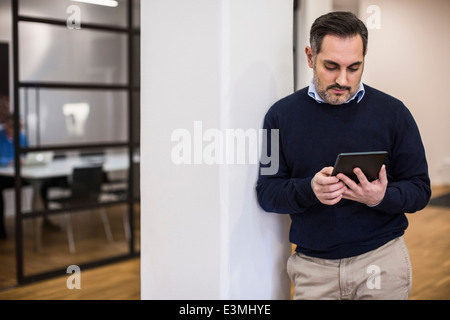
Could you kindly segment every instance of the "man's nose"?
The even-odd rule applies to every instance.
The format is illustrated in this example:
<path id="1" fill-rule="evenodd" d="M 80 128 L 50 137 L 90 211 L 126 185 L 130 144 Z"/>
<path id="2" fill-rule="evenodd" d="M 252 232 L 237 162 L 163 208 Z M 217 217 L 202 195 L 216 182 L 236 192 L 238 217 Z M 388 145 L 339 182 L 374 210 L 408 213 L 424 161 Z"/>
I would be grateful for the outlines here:
<path id="1" fill-rule="evenodd" d="M 347 73 L 345 70 L 341 70 L 337 78 L 336 79 L 336 83 L 342 87 L 347 86 L 348 86 Z"/>

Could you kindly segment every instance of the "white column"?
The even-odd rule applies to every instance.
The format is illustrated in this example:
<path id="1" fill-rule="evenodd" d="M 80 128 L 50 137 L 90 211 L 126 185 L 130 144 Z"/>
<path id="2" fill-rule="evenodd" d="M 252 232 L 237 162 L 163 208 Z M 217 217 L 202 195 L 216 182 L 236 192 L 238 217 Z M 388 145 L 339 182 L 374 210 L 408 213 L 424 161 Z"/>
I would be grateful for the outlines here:
<path id="1" fill-rule="evenodd" d="M 252 152 L 262 143 L 258 135 L 265 113 L 275 101 L 293 92 L 292 19 L 292 0 L 154 0 L 141 3 L 142 79 L 141 204 L 141 299 L 289 299 L 290 285 L 286 272 L 286 261 L 290 253 L 288 237 L 289 217 L 265 212 L 257 204 L 255 189 L 258 171 L 257 157 Z M 231 136 L 247 137 L 245 148 L 227 146 Z M 243 163 L 237 163 L 242 150 L 245 154 Z M 231 150 L 235 152 L 233 160 Z"/>
<path id="2" fill-rule="evenodd" d="M 295 34 L 296 38 L 296 53 L 295 57 L 296 61 L 296 91 L 309 85 L 313 76 L 312 69 L 308 67 L 305 51 L 305 47 L 310 45 L 309 41 L 310 33 L 310 29 L 315 20 L 320 16 L 333 10 L 333 0 L 298 0 L 298 10 L 295 12 L 297 24 L 295 25 L 296 30 Z"/>

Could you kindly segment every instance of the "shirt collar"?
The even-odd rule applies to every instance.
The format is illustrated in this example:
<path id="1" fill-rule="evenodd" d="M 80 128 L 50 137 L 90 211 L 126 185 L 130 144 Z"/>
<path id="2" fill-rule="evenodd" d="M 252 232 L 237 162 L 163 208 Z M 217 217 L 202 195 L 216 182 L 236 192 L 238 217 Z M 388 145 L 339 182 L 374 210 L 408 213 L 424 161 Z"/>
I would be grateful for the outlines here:
<path id="1" fill-rule="evenodd" d="M 308 91 L 308 95 L 319 103 L 326 103 L 317 92 L 316 87 L 313 80 L 312 80 L 309 86 Z M 344 103 L 348 103 L 356 98 L 357 98 L 357 103 L 359 103 L 363 97 L 365 93 L 365 91 L 364 86 L 362 82 L 360 82 L 358 89 L 354 96 L 351 98 L 346 102 Z"/>

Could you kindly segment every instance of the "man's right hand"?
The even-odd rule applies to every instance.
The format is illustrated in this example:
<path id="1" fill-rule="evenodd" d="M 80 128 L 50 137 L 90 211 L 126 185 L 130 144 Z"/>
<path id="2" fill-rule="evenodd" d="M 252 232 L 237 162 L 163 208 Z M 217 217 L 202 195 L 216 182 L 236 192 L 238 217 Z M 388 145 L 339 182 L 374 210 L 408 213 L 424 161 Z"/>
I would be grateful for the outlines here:
<path id="1" fill-rule="evenodd" d="M 331 176 L 334 167 L 326 167 L 316 174 L 312 180 L 311 185 L 312 189 L 316 196 L 322 204 L 329 205 L 333 205 L 338 203 L 342 199 L 344 191 L 347 189 L 346 185 L 335 176 Z"/>

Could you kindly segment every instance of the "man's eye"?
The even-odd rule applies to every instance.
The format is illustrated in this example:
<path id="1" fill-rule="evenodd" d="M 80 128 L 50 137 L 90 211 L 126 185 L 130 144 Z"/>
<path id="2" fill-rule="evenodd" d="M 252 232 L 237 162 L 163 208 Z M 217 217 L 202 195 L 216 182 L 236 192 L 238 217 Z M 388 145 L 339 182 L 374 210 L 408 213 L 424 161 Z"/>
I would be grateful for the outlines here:
<path id="1" fill-rule="evenodd" d="M 351 72 L 356 72 L 360 69 L 358 68 L 349 68 L 348 70 Z"/>
<path id="2" fill-rule="evenodd" d="M 337 69 L 337 67 L 325 66 L 326 69 L 332 71 Z"/>

